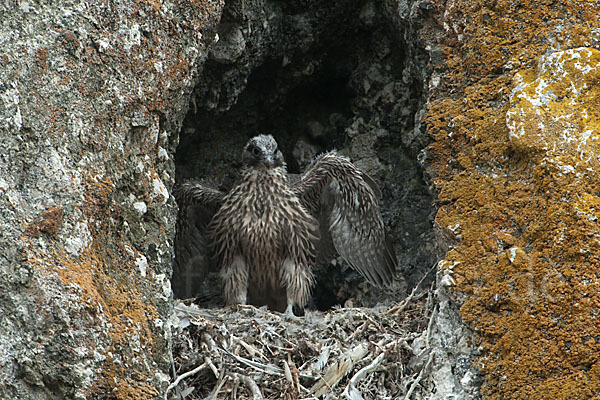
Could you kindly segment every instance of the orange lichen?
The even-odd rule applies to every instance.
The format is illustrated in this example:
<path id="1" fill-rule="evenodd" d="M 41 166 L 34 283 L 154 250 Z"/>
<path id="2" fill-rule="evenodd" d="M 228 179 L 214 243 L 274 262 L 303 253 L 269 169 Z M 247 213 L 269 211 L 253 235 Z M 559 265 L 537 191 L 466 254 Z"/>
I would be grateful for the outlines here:
<path id="1" fill-rule="evenodd" d="M 48 69 L 48 50 L 44 48 L 40 48 L 36 51 L 35 56 L 35 61 L 36 65 L 40 70 L 44 71 Z"/>
<path id="2" fill-rule="evenodd" d="M 600 187 L 599 143 L 594 138 L 600 131 L 597 118 L 600 114 L 598 74 L 577 78 L 577 71 L 567 71 L 577 85 L 586 81 L 588 86 L 568 111 L 559 104 L 564 97 L 557 97 L 543 117 L 518 100 L 518 83 L 534 83 L 542 74 L 535 67 L 542 55 L 557 51 L 593 45 L 593 30 L 600 14 L 600 3 L 568 1 L 454 1 L 438 11 L 441 25 L 447 27 L 446 59 L 438 74 L 444 77 L 431 101 L 427 121 L 434 140 L 429 149 L 433 160 L 429 170 L 439 191 L 440 208 L 436 219 L 457 241 L 446 257 L 444 265 L 452 265 L 456 290 L 467 295 L 461 311 L 462 318 L 477 331 L 483 353 L 477 364 L 485 375 L 483 393 L 487 399 L 593 399 L 600 391 L 600 231 L 598 224 Z M 521 109 L 525 141 L 510 141 L 507 112 Z M 563 115 L 564 110 L 573 115 L 559 128 L 537 130 L 540 119 Z M 558 78 L 553 89 L 578 96 Z M 589 49 L 591 56 L 585 64 L 593 68 L 598 53 Z M 591 130 L 588 141 L 581 141 L 585 130 Z M 572 128 L 573 136 L 565 136 L 566 126 Z M 566 62 L 568 53 L 556 54 Z"/>
<path id="3" fill-rule="evenodd" d="M 25 232 L 28 236 L 35 237 L 39 236 L 41 232 L 47 233 L 52 235 L 56 235 L 63 223 L 64 213 L 62 207 L 58 206 L 46 210 L 40 214 L 36 220 L 25 228 Z"/>
<path id="4" fill-rule="evenodd" d="M 107 234 L 110 230 L 111 220 L 119 220 L 120 209 L 112 204 L 111 197 L 114 188 L 111 179 L 91 176 L 86 179 L 86 199 L 83 210 L 88 219 L 88 226 L 92 236 L 92 243 L 78 255 L 71 255 L 59 246 L 48 247 L 41 249 L 35 245 L 35 235 L 23 234 L 22 239 L 27 264 L 42 277 L 58 278 L 64 290 L 75 295 L 70 299 L 79 298 L 97 326 L 88 329 L 100 328 L 106 335 L 94 339 L 91 334 L 88 347 L 105 356 L 99 379 L 91 390 L 105 398 L 126 399 L 154 399 L 158 393 L 151 383 L 154 374 L 148 367 L 146 360 L 153 357 L 152 352 L 156 347 L 154 322 L 160 318 L 153 301 L 146 292 L 147 280 L 139 274 L 135 263 L 138 253 L 134 251 L 124 251 L 117 241 L 115 249 L 111 245 Z M 47 221 L 63 220 L 64 212 L 58 207 L 43 212 L 35 226 L 37 232 L 52 229 L 56 224 Z M 43 308 L 39 312 L 48 312 Z"/>
<path id="5" fill-rule="evenodd" d="M 600 51 L 588 48 L 577 48 L 548 54 L 540 58 L 537 67 L 520 71 L 514 76 L 510 107 L 507 113 L 507 123 L 512 146 L 519 151 L 534 153 L 564 167 L 568 170 L 581 163 L 587 164 L 589 158 L 594 157 L 600 142 L 600 116 L 595 110 L 600 92 L 596 89 L 600 80 Z"/>
<path id="6" fill-rule="evenodd" d="M 123 349 L 129 347 L 132 341 L 138 342 L 141 349 L 153 349 L 156 343 L 151 328 L 151 323 L 159 317 L 156 308 L 142 292 L 140 283 L 131 267 L 126 268 L 133 263 L 119 265 L 120 272 L 102 259 L 102 249 L 97 246 L 88 247 L 78 258 L 71 257 L 63 252 L 48 254 L 34 248 L 27 238 L 23 238 L 28 259 L 26 263 L 42 274 L 56 277 L 61 281 L 64 288 L 74 294 L 84 302 L 86 310 L 97 320 L 100 328 L 107 329 L 108 340 L 104 348 L 95 348 L 96 344 L 90 343 L 88 347 L 107 356 L 102 369 L 102 378 L 97 381 L 92 391 L 106 397 L 107 393 L 113 393 L 110 398 L 123 399 L 153 399 L 158 393 L 149 382 L 152 376 L 135 358 L 133 354 L 123 354 Z M 136 378 L 135 383 L 130 377 L 133 372 Z M 118 360 L 110 354 L 119 356 Z"/>

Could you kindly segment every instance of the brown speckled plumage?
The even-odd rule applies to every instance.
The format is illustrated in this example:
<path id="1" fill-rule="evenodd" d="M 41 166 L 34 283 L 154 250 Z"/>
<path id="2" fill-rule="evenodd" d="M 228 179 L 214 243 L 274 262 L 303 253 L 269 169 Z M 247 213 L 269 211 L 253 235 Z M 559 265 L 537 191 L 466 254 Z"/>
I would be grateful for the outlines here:
<path id="1" fill-rule="evenodd" d="M 350 265 L 375 285 L 384 286 L 392 281 L 396 263 L 395 255 L 387 242 L 377 202 L 380 192 L 373 180 L 357 168 L 347 159 L 332 152 L 322 155 L 293 183 L 289 181 L 282 155 L 273 137 L 262 135 L 251 139 L 244 150 L 242 158 L 245 165 L 238 183 L 227 193 L 222 193 L 204 182 L 186 182 L 175 192 L 182 210 L 191 204 L 205 205 L 209 216 L 203 240 L 195 240 L 203 246 L 176 247 L 178 263 L 195 250 L 202 252 L 209 248 L 216 259 L 224 285 L 226 304 L 246 303 L 266 305 L 275 310 L 282 311 L 293 306 L 304 307 L 309 299 L 314 279 L 310 268 L 318 261 L 324 262 L 337 251 Z"/>

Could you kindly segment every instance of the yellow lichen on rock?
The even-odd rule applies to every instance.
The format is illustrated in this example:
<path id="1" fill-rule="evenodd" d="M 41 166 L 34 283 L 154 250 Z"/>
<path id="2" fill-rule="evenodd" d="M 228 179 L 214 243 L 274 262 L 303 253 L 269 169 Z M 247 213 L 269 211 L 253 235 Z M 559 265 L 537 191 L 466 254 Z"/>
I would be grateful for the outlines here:
<path id="1" fill-rule="evenodd" d="M 564 400 L 594 398 L 600 391 L 600 230 L 598 219 L 600 208 L 600 152 L 599 51 L 600 33 L 597 28 L 600 2 L 502 1 L 454 1 L 438 7 L 440 26 L 446 28 L 445 49 L 446 59 L 436 74 L 443 78 L 429 102 L 427 121 L 433 140 L 428 149 L 432 162 L 428 169 L 439 192 L 440 208 L 435 219 L 455 241 L 442 264 L 452 266 L 451 277 L 445 280 L 465 299 L 460 316 L 476 331 L 482 353 L 478 365 L 484 374 L 483 395 L 488 399 Z"/>
<path id="2" fill-rule="evenodd" d="M 600 51 L 592 48 L 578 48 L 551 53 L 541 57 L 536 68 L 518 72 L 514 77 L 509 109 L 506 114 L 506 121 L 512 146 L 518 151 L 539 154 L 550 162 L 554 162 L 565 172 L 572 171 L 577 165 L 589 163 L 598 154 L 600 135 L 600 115 L 598 111 L 600 72 Z"/>

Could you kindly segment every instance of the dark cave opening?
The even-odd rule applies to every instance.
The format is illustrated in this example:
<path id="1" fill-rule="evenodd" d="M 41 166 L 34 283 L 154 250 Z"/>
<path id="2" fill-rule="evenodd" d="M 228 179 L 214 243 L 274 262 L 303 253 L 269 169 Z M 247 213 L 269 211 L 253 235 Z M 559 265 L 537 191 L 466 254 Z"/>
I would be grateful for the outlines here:
<path id="1" fill-rule="evenodd" d="M 238 175 L 241 151 L 247 139 L 260 133 L 273 135 L 281 147 L 291 173 L 300 173 L 316 154 L 335 148 L 349 157 L 378 182 L 383 194 L 381 205 L 384 220 L 398 257 L 398 278 L 391 288 L 381 289 L 368 285 L 361 276 L 339 260 L 332 264 L 315 268 L 316 282 L 310 307 L 321 310 L 344 304 L 371 306 L 381 302 L 398 301 L 427 274 L 443 254 L 433 232 L 434 201 L 423 179 L 417 156 L 427 143 L 426 134 L 415 129 L 416 117 L 424 103 L 423 58 L 407 56 L 423 51 L 404 39 L 406 28 L 380 19 L 377 9 L 381 2 L 362 2 L 361 8 L 349 0 L 335 5 L 311 1 L 312 6 L 288 8 L 287 2 L 243 2 L 239 0 L 229 2 L 223 15 L 223 37 L 205 64 L 180 135 L 180 141 L 176 154 L 176 182 L 182 182 L 188 179 L 212 179 L 223 190 L 228 190 Z M 174 270 L 172 283 L 175 296 L 181 298 L 195 297 L 201 306 L 222 305 L 219 275 L 203 256 Z M 432 275 L 424 283 L 434 280 Z"/>

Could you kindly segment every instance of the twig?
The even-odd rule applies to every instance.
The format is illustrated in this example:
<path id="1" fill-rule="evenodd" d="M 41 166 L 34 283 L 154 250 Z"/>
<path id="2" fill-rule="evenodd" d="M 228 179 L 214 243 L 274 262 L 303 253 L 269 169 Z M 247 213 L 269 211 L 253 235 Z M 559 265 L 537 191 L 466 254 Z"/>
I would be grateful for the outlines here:
<path id="1" fill-rule="evenodd" d="M 205 363 L 209 366 L 216 378 L 218 379 L 220 375 L 218 370 L 211 360 L 207 355 L 204 359 Z"/>
<path id="2" fill-rule="evenodd" d="M 424 281 L 427 276 L 437 267 L 437 264 L 434 264 L 420 280 L 417 284 L 412 290 L 409 296 L 403 300 L 397 305 L 388 309 L 385 313 L 389 315 L 397 315 L 402 312 L 413 299 L 422 297 L 425 293 L 430 292 L 425 290 L 416 295 L 418 289 Z"/>
<path id="3" fill-rule="evenodd" d="M 294 382 L 296 386 L 297 393 L 300 394 L 301 390 L 301 386 L 299 380 L 299 371 L 295 364 L 291 359 L 289 352 L 288 355 L 288 363 Z"/>
<path id="4" fill-rule="evenodd" d="M 250 391 L 252 395 L 253 400 L 263 400 L 263 397 L 257 385 L 252 378 L 236 373 L 231 372 L 233 373 L 228 373 L 233 377 L 239 379 Z"/>
<path id="5" fill-rule="evenodd" d="M 331 390 L 352 368 L 356 362 L 364 357 L 368 352 L 368 347 L 364 344 L 360 344 L 349 352 L 340 357 L 338 361 L 333 364 L 315 385 L 310 390 L 318 397 L 324 395 L 327 391 L 327 389 Z"/>
<path id="6" fill-rule="evenodd" d="M 239 381 L 238 379 L 234 379 L 234 382 L 231 391 L 231 397 L 233 400 L 237 400 L 237 393 L 239 386 Z"/>
<path id="7" fill-rule="evenodd" d="M 273 365 L 268 364 L 264 364 L 244 358 L 245 357 L 238 356 L 224 349 L 218 348 L 227 354 L 231 357 L 240 362 L 260 371 L 264 373 L 269 374 L 283 376 L 283 370 Z"/>
<path id="8" fill-rule="evenodd" d="M 436 314 L 437 306 L 434 306 L 434 308 L 432 312 L 429 320 L 427 329 L 426 334 L 426 339 L 425 344 L 426 342 L 426 347 L 429 348 L 430 346 L 430 341 L 431 333 L 433 329 L 434 318 Z"/>
<path id="9" fill-rule="evenodd" d="M 417 284 L 412 290 L 409 296 L 408 296 L 398 304 L 385 311 L 385 314 L 390 315 L 396 316 L 405 310 L 408 305 L 411 301 L 416 300 L 422 297 L 427 291 L 423 290 L 417 294 L 417 291 L 419 287 Z"/>
<path id="10" fill-rule="evenodd" d="M 213 400 L 218 393 L 225 382 L 224 376 L 220 376 L 217 382 L 217 385 L 213 389 L 209 395 L 205 400 Z"/>
<path id="11" fill-rule="evenodd" d="M 284 370 L 272 364 L 264 364 L 244 358 L 245 357 L 238 356 L 224 349 L 220 348 L 218 349 L 220 350 L 236 360 L 266 374 L 281 376 L 284 376 Z M 299 375 L 304 379 L 316 379 L 311 375 Z"/>
<path id="12" fill-rule="evenodd" d="M 232 338 L 245 348 L 248 353 L 253 357 L 258 354 L 262 359 L 267 359 L 264 354 L 253 346 L 247 343 L 243 340 L 232 335 Z"/>
<path id="13" fill-rule="evenodd" d="M 208 365 L 205 361 L 204 363 L 194 369 L 183 374 L 178 377 L 177 378 L 174 382 L 170 384 L 165 392 L 164 399 L 165 400 L 169 399 L 168 398 L 168 394 L 173 388 L 177 387 L 180 382 L 184 379 L 197 373 L 208 366 Z"/>
<path id="14" fill-rule="evenodd" d="M 343 393 L 342 393 L 347 399 L 351 400 L 356 398 L 354 393 L 359 394 L 361 399 L 362 396 L 356 387 L 359 382 L 364 379 L 366 375 L 376 369 L 381 363 L 385 356 L 385 352 L 382 352 L 368 365 L 359 370 L 350 380 Z"/>
<path id="15" fill-rule="evenodd" d="M 357 329 L 355 331 L 347 340 L 348 342 L 352 342 L 354 339 L 356 337 L 363 334 L 366 329 L 368 325 L 368 322 L 363 322 L 361 326 Z"/>
<path id="16" fill-rule="evenodd" d="M 423 376 L 424 372 L 424 371 L 428 370 L 431 363 L 433 359 L 433 353 L 432 351 L 429 355 L 427 362 L 423 368 L 422 368 L 414 382 L 411 385 L 411 386 L 406 394 L 404 398 L 404 400 L 409 400 L 412 393 L 420 382 Z"/>
<path id="17" fill-rule="evenodd" d="M 171 365 L 173 376 L 174 377 L 178 376 L 177 375 L 177 371 L 173 355 L 173 342 L 174 341 L 170 340 L 168 342 L 168 348 L 169 360 Z M 166 392 L 165 395 L 166 397 Z"/>
<path id="18" fill-rule="evenodd" d="M 271 364 L 265 364 L 254 361 L 234 354 L 229 352 L 227 352 L 231 357 L 240 362 L 256 369 L 264 373 L 275 375 L 283 375 L 283 370 L 276 366 Z"/>

